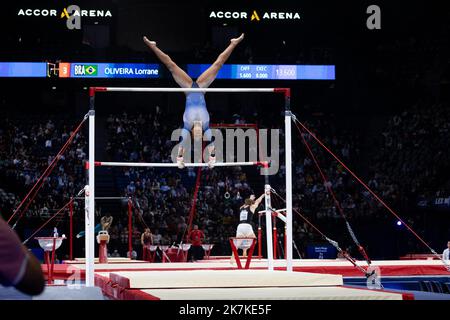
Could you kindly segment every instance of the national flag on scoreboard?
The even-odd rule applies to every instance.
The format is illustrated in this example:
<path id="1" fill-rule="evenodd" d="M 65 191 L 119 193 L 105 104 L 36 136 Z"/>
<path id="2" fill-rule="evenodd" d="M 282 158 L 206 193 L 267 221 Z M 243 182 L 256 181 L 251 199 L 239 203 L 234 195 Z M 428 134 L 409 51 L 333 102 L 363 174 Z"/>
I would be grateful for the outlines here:
<path id="1" fill-rule="evenodd" d="M 90 75 L 91 76 L 97 76 L 98 70 L 98 69 L 97 65 L 87 65 L 89 66 L 85 66 L 86 74 Z"/>

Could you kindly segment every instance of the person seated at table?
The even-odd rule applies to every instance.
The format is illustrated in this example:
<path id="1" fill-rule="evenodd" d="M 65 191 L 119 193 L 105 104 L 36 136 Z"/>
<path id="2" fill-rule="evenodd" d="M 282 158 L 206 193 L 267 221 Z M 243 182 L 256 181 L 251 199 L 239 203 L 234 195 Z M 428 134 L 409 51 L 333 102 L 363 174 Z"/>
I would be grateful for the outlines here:
<path id="1" fill-rule="evenodd" d="M 20 291 L 29 295 L 38 295 L 42 293 L 45 287 L 45 282 L 40 263 L 33 254 L 29 252 L 25 246 L 21 242 L 17 235 L 0 216 L 0 285 L 7 286 L 13 286 Z"/>
<path id="2" fill-rule="evenodd" d="M 130 257 L 130 253 L 128 250 L 127 253 L 127 258 L 130 258 L 132 260 L 137 260 L 137 252 L 134 250 L 131 251 L 131 256 Z"/>
<path id="3" fill-rule="evenodd" d="M 111 257 L 115 257 L 113 258 L 117 257 L 120 257 L 120 255 L 118 251 L 118 249 L 114 249 L 113 254 L 112 252 Z"/>

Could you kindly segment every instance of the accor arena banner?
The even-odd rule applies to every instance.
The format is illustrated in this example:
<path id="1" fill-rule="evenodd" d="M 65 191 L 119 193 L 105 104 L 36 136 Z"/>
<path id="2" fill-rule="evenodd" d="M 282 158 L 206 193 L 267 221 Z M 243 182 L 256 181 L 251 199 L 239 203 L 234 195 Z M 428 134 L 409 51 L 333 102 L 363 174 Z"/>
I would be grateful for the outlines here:
<path id="1" fill-rule="evenodd" d="M 207 18 L 209 22 L 214 22 L 238 24 L 257 24 L 264 23 L 262 24 L 277 23 L 301 23 L 303 13 L 300 7 L 289 9 L 290 8 L 283 9 L 279 9 L 263 7 L 257 7 L 244 9 L 240 8 L 229 8 L 225 6 L 224 7 L 216 6 L 218 7 L 211 8 L 206 11 Z"/>

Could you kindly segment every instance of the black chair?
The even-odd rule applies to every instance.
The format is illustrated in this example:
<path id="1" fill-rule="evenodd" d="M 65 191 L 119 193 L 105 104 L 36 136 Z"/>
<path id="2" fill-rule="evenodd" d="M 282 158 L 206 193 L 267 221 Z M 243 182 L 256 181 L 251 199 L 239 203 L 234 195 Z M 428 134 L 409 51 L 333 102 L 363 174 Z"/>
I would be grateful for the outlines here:
<path id="1" fill-rule="evenodd" d="M 433 287 L 433 292 L 438 293 L 443 293 L 443 291 L 442 284 L 438 281 L 432 281 L 431 283 L 432 289 Z"/>
<path id="2" fill-rule="evenodd" d="M 442 284 L 443 286 L 444 293 L 450 294 L 450 283 L 446 282 L 448 283 L 444 283 Z"/>
<path id="3" fill-rule="evenodd" d="M 426 291 L 426 288 L 423 282 L 424 281 L 419 281 L 419 290 L 422 291 Z"/>
<path id="4" fill-rule="evenodd" d="M 433 292 L 433 289 L 431 285 L 430 281 L 420 281 L 420 290 L 422 291 L 429 292 Z"/>

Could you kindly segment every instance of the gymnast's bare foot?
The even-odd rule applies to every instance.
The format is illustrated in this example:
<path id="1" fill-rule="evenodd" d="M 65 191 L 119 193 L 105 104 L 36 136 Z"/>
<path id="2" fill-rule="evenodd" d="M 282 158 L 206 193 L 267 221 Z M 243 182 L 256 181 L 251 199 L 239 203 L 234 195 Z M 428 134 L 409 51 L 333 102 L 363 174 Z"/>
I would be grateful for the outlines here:
<path id="1" fill-rule="evenodd" d="M 177 165 L 179 169 L 181 169 L 185 168 L 185 164 L 184 161 L 183 156 L 178 156 L 177 159 Z"/>
<path id="2" fill-rule="evenodd" d="M 231 43 L 236 45 L 241 42 L 244 38 L 244 33 L 242 33 L 238 38 L 234 38 L 230 40 Z"/>
<path id="3" fill-rule="evenodd" d="M 209 158 L 208 165 L 209 168 L 213 168 L 215 163 L 216 163 L 215 149 L 214 147 L 210 147 L 209 150 L 210 154 Z"/>
<path id="4" fill-rule="evenodd" d="M 144 43 L 149 47 L 152 48 L 152 47 L 156 47 L 156 42 L 154 41 L 150 41 L 145 35 L 143 38 Z"/>

